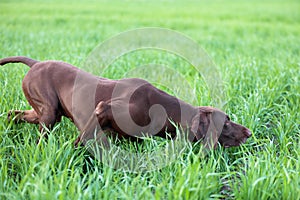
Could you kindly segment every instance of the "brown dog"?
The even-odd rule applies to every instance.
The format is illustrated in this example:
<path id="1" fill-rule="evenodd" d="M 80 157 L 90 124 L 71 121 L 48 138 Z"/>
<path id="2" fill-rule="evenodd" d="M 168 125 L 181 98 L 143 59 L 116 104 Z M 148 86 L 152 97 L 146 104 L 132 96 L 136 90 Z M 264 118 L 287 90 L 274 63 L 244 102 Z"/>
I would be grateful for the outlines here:
<path id="1" fill-rule="evenodd" d="M 185 130 L 190 133 L 189 138 L 192 141 L 197 141 L 201 139 L 207 140 L 213 140 L 213 146 L 218 140 L 223 147 L 237 146 L 243 143 L 251 136 L 251 132 L 245 127 L 230 121 L 229 117 L 223 112 L 217 109 L 210 107 L 194 107 L 158 89 L 145 80 L 134 78 L 128 79 L 114 80 L 104 79 L 82 71 L 71 65 L 63 62 L 55 61 L 51 61 L 39 62 L 26 57 L 9 57 L 0 60 L 0 65 L 4 65 L 8 63 L 16 63 L 20 62 L 27 65 L 31 68 L 23 80 L 22 86 L 25 96 L 33 110 L 19 111 L 13 111 L 17 116 L 15 119 L 18 123 L 23 121 L 40 125 L 40 131 L 44 132 L 43 127 L 52 128 L 55 123 L 60 121 L 62 116 L 65 116 L 72 120 L 81 132 L 80 136 L 76 139 L 75 146 L 79 143 L 85 144 L 88 140 L 96 137 L 100 137 L 105 130 L 111 130 L 119 136 L 126 137 L 138 137 L 144 135 L 154 135 L 162 137 L 166 137 L 166 131 L 172 137 L 176 137 L 176 126 L 179 125 Z"/>

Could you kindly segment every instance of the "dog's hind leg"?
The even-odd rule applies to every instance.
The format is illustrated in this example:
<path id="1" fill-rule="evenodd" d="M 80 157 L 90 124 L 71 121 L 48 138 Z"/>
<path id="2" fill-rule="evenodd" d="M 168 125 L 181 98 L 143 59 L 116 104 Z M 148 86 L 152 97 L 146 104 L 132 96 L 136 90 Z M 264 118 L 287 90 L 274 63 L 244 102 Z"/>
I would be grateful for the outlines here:
<path id="1" fill-rule="evenodd" d="M 16 123 L 26 123 L 39 124 L 39 117 L 35 110 L 31 109 L 33 110 L 17 110 L 9 111 L 9 112 L 7 117 L 8 121 L 14 121 Z"/>
<path id="2" fill-rule="evenodd" d="M 44 107 L 44 109 L 42 109 L 41 115 L 39 119 L 39 130 L 41 134 L 41 136 L 38 142 L 40 141 L 42 137 L 45 137 L 47 139 L 48 134 L 49 130 L 51 130 L 54 126 L 56 122 L 60 121 L 61 116 L 58 113 L 56 108 L 55 110 L 55 106 L 50 106 L 48 107 Z"/>

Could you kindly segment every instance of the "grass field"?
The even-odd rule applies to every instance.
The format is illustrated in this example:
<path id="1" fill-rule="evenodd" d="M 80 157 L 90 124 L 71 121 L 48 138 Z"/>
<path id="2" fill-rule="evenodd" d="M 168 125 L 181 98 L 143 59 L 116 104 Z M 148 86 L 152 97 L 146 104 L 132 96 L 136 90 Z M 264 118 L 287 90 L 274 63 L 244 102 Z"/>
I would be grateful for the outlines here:
<path id="1" fill-rule="evenodd" d="M 1 0 L 0 5 L 0 58 L 15 55 L 24 55 L 40 60 L 62 60 L 82 68 L 85 60 L 93 49 L 99 44 L 110 37 L 126 30 L 144 27 L 159 27 L 172 29 L 187 35 L 205 49 L 217 66 L 222 76 L 227 97 L 224 109 L 234 120 L 250 128 L 254 134 L 243 146 L 227 149 L 219 148 L 205 156 L 201 156 L 195 148 L 191 147 L 173 163 L 159 170 L 147 172 L 134 173 L 115 170 L 92 159 L 80 149 L 74 150 L 73 142 L 79 133 L 72 123 L 66 119 L 53 130 L 48 140 L 37 146 L 35 142 L 39 135 L 37 127 L 29 124 L 13 124 L 6 121 L 7 112 L 11 109 L 25 109 L 30 108 L 21 90 L 21 80 L 28 70 L 26 66 L 19 64 L 11 64 L 0 68 L 0 199 L 277 199 L 300 199 L 300 77 L 300 2 L 296 0 L 238 1 L 180 1 L 174 0 L 134 1 L 83 1 L 75 3 L 67 0 L 57 1 L 19 1 Z M 119 61 L 104 75 L 109 78 L 121 78 L 128 66 L 141 63 L 143 59 L 160 63 L 160 53 L 150 51 L 144 54 L 132 54 Z M 174 67 L 179 69 L 194 88 L 201 105 L 208 105 L 211 101 L 205 92 L 205 88 L 197 89 L 202 81 L 194 73 L 186 72 L 182 61 L 162 53 Z"/>

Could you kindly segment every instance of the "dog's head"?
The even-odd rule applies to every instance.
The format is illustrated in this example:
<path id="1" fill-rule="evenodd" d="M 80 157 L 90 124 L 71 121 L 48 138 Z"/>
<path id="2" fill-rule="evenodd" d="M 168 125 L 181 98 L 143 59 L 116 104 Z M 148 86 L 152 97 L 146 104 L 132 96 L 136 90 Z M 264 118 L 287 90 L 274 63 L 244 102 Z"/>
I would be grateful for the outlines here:
<path id="1" fill-rule="evenodd" d="M 199 112 L 192 120 L 191 131 L 194 135 L 196 140 L 203 139 L 210 146 L 216 147 L 218 141 L 222 146 L 227 147 L 238 146 L 246 142 L 247 138 L 251 137 L 251 131 L 247 128 L 239 124 L 235 123 L 230 120 L 229 116 L 220 110 L 210 107 L 199 107 Z"/>

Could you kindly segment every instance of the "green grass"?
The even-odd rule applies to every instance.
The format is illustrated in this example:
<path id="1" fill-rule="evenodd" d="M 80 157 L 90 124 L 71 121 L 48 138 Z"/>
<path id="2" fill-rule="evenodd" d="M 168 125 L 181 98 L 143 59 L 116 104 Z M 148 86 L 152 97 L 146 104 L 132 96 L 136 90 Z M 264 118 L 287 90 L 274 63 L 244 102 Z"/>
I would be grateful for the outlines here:
<path id="1" fill-rule="evenodd" d="M 277 1 L 177 1 L 90 1 L 75 3 L 66 0 L 41 2 L 37 1 L 0 1 L 0 58 L 15 55 L 24 55 L 40 60 L 62 60 L 82 68 L 85 60 L 95 47 L 109 37 L 130 29 L 145 27 L 160 27 L 173 29 L 190 37 L 206 50 L 218 67 L 223 79 L 227 98 L 225 110 L 233 120 L 245 125 L 253 131 L 253 136 L 241 147 L 226 149 L 219 148 L 205 156 L 200 154 L 197 145 L 188 147 L 176 161 L 157 171 L 133 173 L 116 170 L 102 164 L 81 149 L 74 150 L 73 142 L 79 133 L 72 123 L 66 119 L 53 130 L 48 139 L 37 146 L 35 142 L 39 134 L 36 126 L 27 124 L 13 124 L 6 121 L 7 112 L 12 109 L 25 109 L 29 108 L 21 89 L 22 78 L 28 70 L 26 66 L 17 64 L 0 67 L 0 199 L 215 199 L 300 199 L 300 107 L 300 47 L 300 4 L 297 0 Z M 147 51 L 134 53 L 118 60 L 104 75 L 109 78 L 121 78 L 128 69 L 145 61 L 155 63 L 168 64 L 182 74 L 194 90 L 200 105 L 207 105 L 212 102 L 201 79 L 184 61 L 164 52 Z M 145 144 L 140 151 L 150 148 Z"/>

